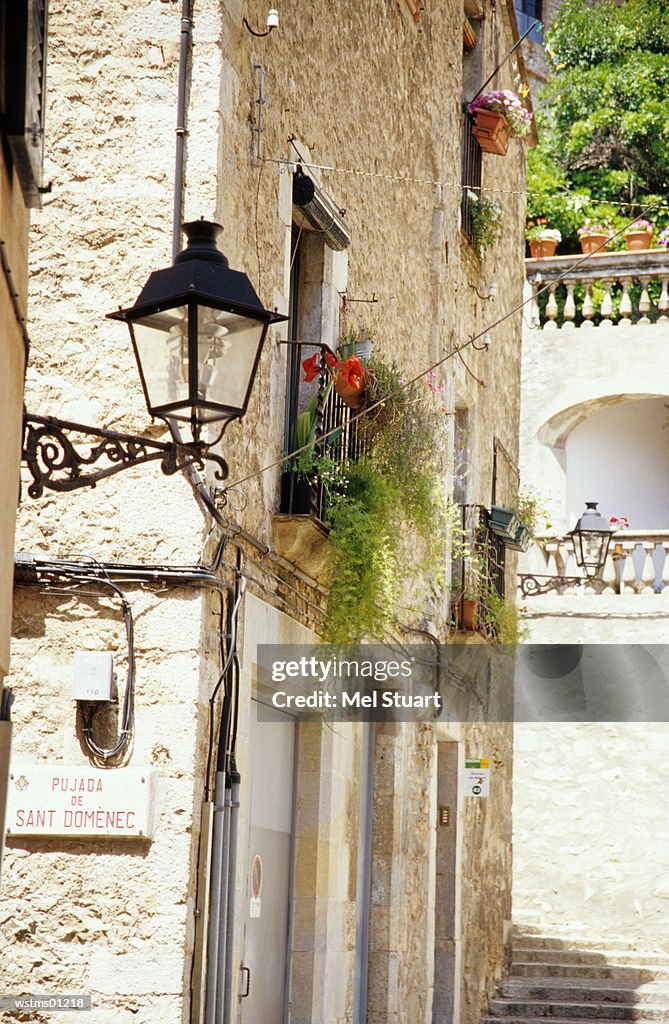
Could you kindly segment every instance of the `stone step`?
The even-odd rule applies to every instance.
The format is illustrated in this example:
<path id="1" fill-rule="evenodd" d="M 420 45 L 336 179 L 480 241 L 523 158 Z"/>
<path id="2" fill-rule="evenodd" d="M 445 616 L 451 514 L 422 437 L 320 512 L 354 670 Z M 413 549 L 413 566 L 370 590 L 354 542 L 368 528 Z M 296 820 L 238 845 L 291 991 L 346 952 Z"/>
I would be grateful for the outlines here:
<path id="1" fill-rule="evenodd" d="M 602 963 L 588 963 L 532 961 L 531 962 L 515 961 L 511 965 L 511 975 L 518 977 L 540 977 L 571 978 L 577 981 L 585 979 L 606 979 L 641 984 L 654 981 L 669 981 L 669 966 L 661 967 L 657 966 L 649 967 Z"/>
<path id="2" fill-rule="evenodd" d="M 587 948 L 556 948 L 530 947 L 513 944 L 513 961 L 520 962 L 568 963 L 596 964 L 618 966 L 662 967 L 669 965 L 669 954 L 643 952 L 638 950 L 615 950 L 604 947 L 599 948 L 593 945 Z"/>
<path id="3" fill-rule="evenodd" d="M 604 944 L 608 950 L 623 951 L 641 951 L 636 943 L 620 938 L 611 938 L 601 939 L 596 943 L 584 936 L 576 936 L 566 933 L 562 934 L 526 933 L 514 931 L 513 943 L 514 947 L 538 949 L 596 949 Z"/>
<path id="4" fill-rule="evenodd" d="M 482 1017 L 482 1024 L 537 1024 L 537 1016 L 529 1017 L 515 1016 L 508 1014 L 493 1016 Z M 565 1024 L 565 1017 L 556 1017 L 544 1016 L 540 1018 L 542 1024 Z M 568 1018 L 569 1024 L 592 1024 L 592 1018 L 588 1017 L 584 1018 L 573 1017 Z M 597 1024 L 619 1024 L 618 1019 L 601 1017 L 597 1019 Z M 635 1024 L 652 1024 L 651 1019 L 641 1015 L 635 1018 Z"/>
<path id="5" fill-rule="evenodd" d="M 559 1020 L 620 1021 L 669 1021 L 669 1004 L 656 1004 L 650 1003 L 639 1006 L 631 1004 L 587 1002 L 568 1002 L 537 1000 L 511 1000 L 494 998 L 489 1001 L 488 1013 L 493 1022 L 502 1019 L 518 1018 L 529 1019 L 550 1017 Z"/>
<path id="6" fill-rule="evenodd" d="M 588 978 L 584 979 L 542 977 L 528 978 L 510 977 L 503 981 L 500 987 L 500 996 L 514 1001 L 523 1000 L 546 1000 L 552 1002 L 600 1002 L 627 1003 L 635 1005 L 648 1003 L 665 1004 L 669 1007 L 669 985 L 653 981 L 645 984 Z"/>

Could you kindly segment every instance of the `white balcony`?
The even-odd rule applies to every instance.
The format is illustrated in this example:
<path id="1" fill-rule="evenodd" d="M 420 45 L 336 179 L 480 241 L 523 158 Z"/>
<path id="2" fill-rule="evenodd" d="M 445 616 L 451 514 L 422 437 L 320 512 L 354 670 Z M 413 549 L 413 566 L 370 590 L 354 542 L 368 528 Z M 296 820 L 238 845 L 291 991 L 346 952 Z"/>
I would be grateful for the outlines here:
<path id="1" fill-rule="evenodd" d="M 523 598 L 544 593 L 552 578 L 555 582 L 549 592 L 561 596 L 577 594 L 603 596 L 614 596 L 619 600 L 626 597 L 651 596 L 666 613 L 669 602 L 669 531 L 637 531 L 625 530 L 614 534 L 611 540 L 608 556 L 603 570 L 595 580 L 588 580 L 576 564 L 572 542 L 567 538 L 541 538 L 523 558 L 519 568 L 519 575 L 524 584 Z M 554 577 L 564 577 L 566 581 L 561 583 Z"/>
<path id="2" fill-rule="evenodd" d="M 526 260 L 526 274 L 532 297 L 528 318 L 532 327 L 548 330 L 585 330 L 616 325 L 623 328 L 633 324 L 649 325 L 669 322 L 669 249 L 606 252 L 590 255 L 585 260 L 580 253 L 544 259 Z M 544 315 L 540 313 L 538 293 L 548 285 L 548 295 Z M 658 282 L 653 289 L 650 282 Z"/>

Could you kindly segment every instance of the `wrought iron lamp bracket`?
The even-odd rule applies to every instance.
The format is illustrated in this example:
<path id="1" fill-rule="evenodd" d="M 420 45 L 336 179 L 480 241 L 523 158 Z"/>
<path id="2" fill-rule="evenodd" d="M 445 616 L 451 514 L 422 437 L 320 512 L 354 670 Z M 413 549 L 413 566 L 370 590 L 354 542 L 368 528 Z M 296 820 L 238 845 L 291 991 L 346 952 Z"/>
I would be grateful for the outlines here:
<path id="1" fill-rule="evenodd" d="M 146 438 L 61 420 L 55 417 L 44 417 L 25 412 L 22 458 L 33 477 L 27 491 L 31 498 L 39 498 L 46 489 L 61 492 L 96 486 L 98 481 L 118 473 L 125 469 L 159 459 L 164 475 L 173 475 L 191 465 L 203 468 L 205 460 L 217 464 L 215 474 L 216 480 L 225 480 L 228 475 L 228 465 L 222 457 L 209 451 L 205 443 L 200 441 L 182 443 L 157 441 Z M 81 452 L 68 436 L 68 432 L 87 437 L 88 452 Z M 97 469 L 86 469 L 104 458 L 109 464 Z"/>
<path id="2" fill-rule="evenodd" d="M 587 584 L 595 588 L 599 592 L 604 589 L 605 585 L 603 581 L 597 578 L 556 576 L 548 576 L 529 574 L 519 574 L 520 588 L 523 597 L 537 596 L 554 591 L 559 591 L 569 586 L 579 586 Z"/>

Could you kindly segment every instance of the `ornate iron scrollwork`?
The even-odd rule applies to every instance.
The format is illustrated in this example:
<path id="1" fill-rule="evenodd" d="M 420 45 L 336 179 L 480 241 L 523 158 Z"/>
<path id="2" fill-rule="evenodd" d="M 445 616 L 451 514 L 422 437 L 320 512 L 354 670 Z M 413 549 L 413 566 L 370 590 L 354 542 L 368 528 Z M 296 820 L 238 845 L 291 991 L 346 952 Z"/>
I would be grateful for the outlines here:
<path id="1" fill-rule="evenodd" d="M 160 459 L 162 473 L 172 475 L 193 464 L 203 469 L 205 460 L 217 463 L 216 480 L 226 480 L 229 467 L 223 458 L 210 452 L 204 443 L 199 441 L 186 443 L 164 442 L 61 420 L 55 417 L 45 417 L 26 413 L 24 417 L 24 439 L 22 456 L 34 480 L 27 489 L 31 498 L 39 498 L 45 489 L 64 492 L 86 487 L 94 487 L 99 480 L 116 474 L 127 468 Z M 68 432 L 81 435 L 87 439 L 88 452 L 81 452 L 68 436 Z M 110 464 L 94 470 L 86 470 L 103 458 Z"/>
<path id="2" fill-rule="evenodd" d="M 520 588 L 523 597 L 537 596 L 554 591 L 560 591 L 569 586 L 577 586 L 586 584 L 593 587 L 599 592 L 606 586 L 602 580 L 582 577 L 548 576 L 528 574 L 519 574 Z"/>

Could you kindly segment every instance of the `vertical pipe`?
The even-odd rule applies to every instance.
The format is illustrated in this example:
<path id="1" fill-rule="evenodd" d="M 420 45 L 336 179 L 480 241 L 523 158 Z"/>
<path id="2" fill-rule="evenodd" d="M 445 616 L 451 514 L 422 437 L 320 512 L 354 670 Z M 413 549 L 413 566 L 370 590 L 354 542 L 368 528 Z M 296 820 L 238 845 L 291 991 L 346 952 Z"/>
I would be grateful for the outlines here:
<path id="1" fill-rule="evenodd" d="M 225 968 L 228 906 L 229 906 L 230 872 L 230 845 L 231 811 L 232 801 L 230 776 L 226 774 L 225 795 L 225 807 L 223 835 L 220 905 L 220 911 L 217 923 L 215 982 L 214 1014 L 212 1021 L 218 1024 L 222 1020 L 223 1004 L 225 984 Z"/>
<path id="2" fill-rule="evenodd" d="M 225 796 L 226 794 L 224 772 L 216 772 L 211 867 L 210 902 L 210 911 L 207 950 L 206 1009 L 206 1024 L 215 1024 L 215 1004 L 216 1000 L 218 949 L 220 931 L 221 897 L 225 887 L 225 881 L 222 875 L 225 822 Z"/>
<path id="3" fill-rule="evenodd" d="M 229 878 L 227 916 L 225 946 L 224 1002 L 222 1024 L 231 1024 L 232 994 L 232 974 L 234 950 L 234 938 L 237 856 L 238 818 L 239 817 L 241 776 L 235 769 L 231 772 L 232 786 L 231 816 L 229 847 Z"/>
<path id="4" fill-rule="evenodd" d="M 181 246 L 181 225 L 183 217 L 183 204 L 186 124 L 186 100 L 188 63 L 192 34 L 192 0 L 183 0 L 182 9 L 179 65 L 178 69 L 176 143 L 172 238 L 172 259 L 179 253 Z"/>

